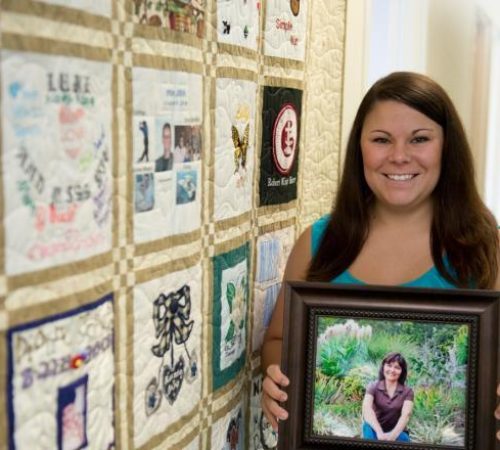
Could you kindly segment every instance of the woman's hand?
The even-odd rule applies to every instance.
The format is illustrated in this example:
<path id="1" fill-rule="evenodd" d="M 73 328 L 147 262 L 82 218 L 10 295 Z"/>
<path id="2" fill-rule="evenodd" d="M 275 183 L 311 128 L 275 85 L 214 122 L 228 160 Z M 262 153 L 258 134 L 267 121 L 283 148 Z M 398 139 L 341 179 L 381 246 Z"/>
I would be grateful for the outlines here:
<path id="1" fill-rule="evenodd" d="M 499 404 L 496 409 L 495 412 L 495 416 L 497 420 L 500 420 L 500 404 Z M 497 396 L 500 396 L 500 383 L 497 387 Z M 497 431 L 496 436 L 498 441 L 499 439 L 500 441 L 500 431 Z"/>
<path id="2" fill-rule="evenodd" d="M 278 420 L 285 420 L 288 418 L 288 414 L 286 410 L 279 406 L 279 402 L 286 401 L 288 394 L 279 388 L 289 386 L 289 380 L 281 371 L 280 367 L 276 364 L 272 364 L 267 368 L 266 375 L 263 381 L 263 390 L 261 400 L 261 404 L 264 414 L 274 430 L 278 431 Z"/>
<path id="3" fill-rule="evenodd" d="M 389 432 L 385 432 L 381 431 L 380 432 L 376 432 L 377 440 L 380 440 L 391 441 L 396 439 L 391 439 L 391 435 Z"/>

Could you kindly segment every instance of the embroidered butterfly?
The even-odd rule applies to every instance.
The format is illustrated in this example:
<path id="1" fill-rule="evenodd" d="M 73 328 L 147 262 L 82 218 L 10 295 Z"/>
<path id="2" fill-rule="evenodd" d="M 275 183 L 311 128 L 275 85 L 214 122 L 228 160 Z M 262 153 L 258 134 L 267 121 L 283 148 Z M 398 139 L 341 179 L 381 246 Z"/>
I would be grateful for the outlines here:
<path id="1" fill-rule="evenodd" d="M 238 172 L 239 168 L 245 169 L 246 164 L 247 152 L 249 141 L 249 124 L 247 124 L 244 131 L 242 139 L 240 139 L 239 133 L 237 129 L 233 124 L 232 129 L 232 137 L 234 148 L 234 158 L 235 168 L 234 173 Z"/>

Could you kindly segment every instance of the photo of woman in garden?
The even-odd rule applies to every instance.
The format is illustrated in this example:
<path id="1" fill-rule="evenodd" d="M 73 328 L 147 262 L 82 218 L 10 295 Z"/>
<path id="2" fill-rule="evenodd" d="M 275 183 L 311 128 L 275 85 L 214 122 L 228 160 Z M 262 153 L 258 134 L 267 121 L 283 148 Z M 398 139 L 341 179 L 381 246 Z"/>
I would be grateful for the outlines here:
<path id="1" fill-rule="evenodd" d="M 379 371 L 379 377 L 378 381 L 371 383 L 367 388 L 362 407 L 363 418 L 362 437 L 367 439 L 410 442 L 410 437 L 406 427 L 412 413 L 414 394 L 412 389 L 405 385 L 407 374 L 407 363 L 403 356 L 396 352 L 391 352 L 383 358 Z"/>
<path id="2" fill-rule="evenodd" d="M 468 383 L 470 330 L 468 325 L 457 323 L 438 323 L 422 321 L 407 321 L 341 317 L 325 315 L 318 318 L 313 397 L 313 434 L 322 437 L 339 437 L 458 446 L 465 445 L 466 400 L 469 389 Z"/>

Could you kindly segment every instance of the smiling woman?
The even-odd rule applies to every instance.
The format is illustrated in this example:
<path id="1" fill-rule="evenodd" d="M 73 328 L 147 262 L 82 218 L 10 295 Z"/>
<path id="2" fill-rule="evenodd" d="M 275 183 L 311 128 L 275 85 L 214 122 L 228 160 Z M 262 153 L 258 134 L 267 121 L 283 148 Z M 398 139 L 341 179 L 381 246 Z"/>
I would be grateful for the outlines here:
<path id="1" fill-rule="evenodd" d="M 393 208 L 414 208 L 422 203 L 432 207 L 431 194 L 438 182 L 441 168 L 441 160 L 443 140 L 443 132 L 441 126 L 420 112 L 402 103 L 390 100 L 378 102 L 366 117 L 361 136 L 361 149 L 364 165 L 364 174 L 367 184 L 375 195 L 380 207 Z"/>
<path id="2" fill-rule="evenodd" d="M 500 289 L 499 262 L 499 236 L 495 219 L 482 202 L 475 185 L 472 155 L 458 114 L 446 92 L 430 78 L 416 73 L 396 72 L 377 81 L 366 94 L 358 109 L 348 141 L 342 178 L 332 212 L 316 222 L 300 236 L 291 253 L 285 271 L 284 280 L 326 281 L 336 283 L 437 288 L 459 288 Z M 282 289 L 279 294 L 262 350 L 262 367 L 266 374 L 263 384 L 262 407 L 272 425 L 277 428 L 277 418 L 286 420 L 288 413 L 277 403 L 286 399 L 285 387 L 290 383 L 279 367 L 282 343 L 284 294 Z"/>
<path id="3" fill-rule="evenodd" d="M 405 358 L 399 353 L 392 352 L 386 355 L 382 361 L 379 371 L 379 377 L 378 381 L 370 384 L 366 390 L 362 408 L 364 422 L 362 429 L 363 438 L 367 439 L 410 442 L 410 437 L 406 428 L 413 408 L 414 391 L 405 385 L 407 374 L 407 364 Z"/>

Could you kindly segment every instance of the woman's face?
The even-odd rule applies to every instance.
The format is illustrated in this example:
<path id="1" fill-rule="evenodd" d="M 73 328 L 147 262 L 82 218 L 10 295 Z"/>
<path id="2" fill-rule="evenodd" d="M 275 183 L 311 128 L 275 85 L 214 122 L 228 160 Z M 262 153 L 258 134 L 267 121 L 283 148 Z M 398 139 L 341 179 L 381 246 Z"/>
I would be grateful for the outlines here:
<path id="1" fill-rule="evenodd" d="M 402 369 L 400 365 L 397 361 L 392 361 L 394 362 L 384 363 L 383 372 L 385 381 L 397 382 L 402 372 Z"/>
<path id="2" fill-rule="evenodd" d="M 441 126 L 420 112 L 400 102 L 388 100 L 377 102 L 365 118 L 361 135 L 361 148 L 366 182 L 376 197 L 378 206 L 401 210 L 413 209 L 431 201 L 431 195 L 439 179 L 441 168 L 441 161 L 443 142 L 443 131 Z"/>

